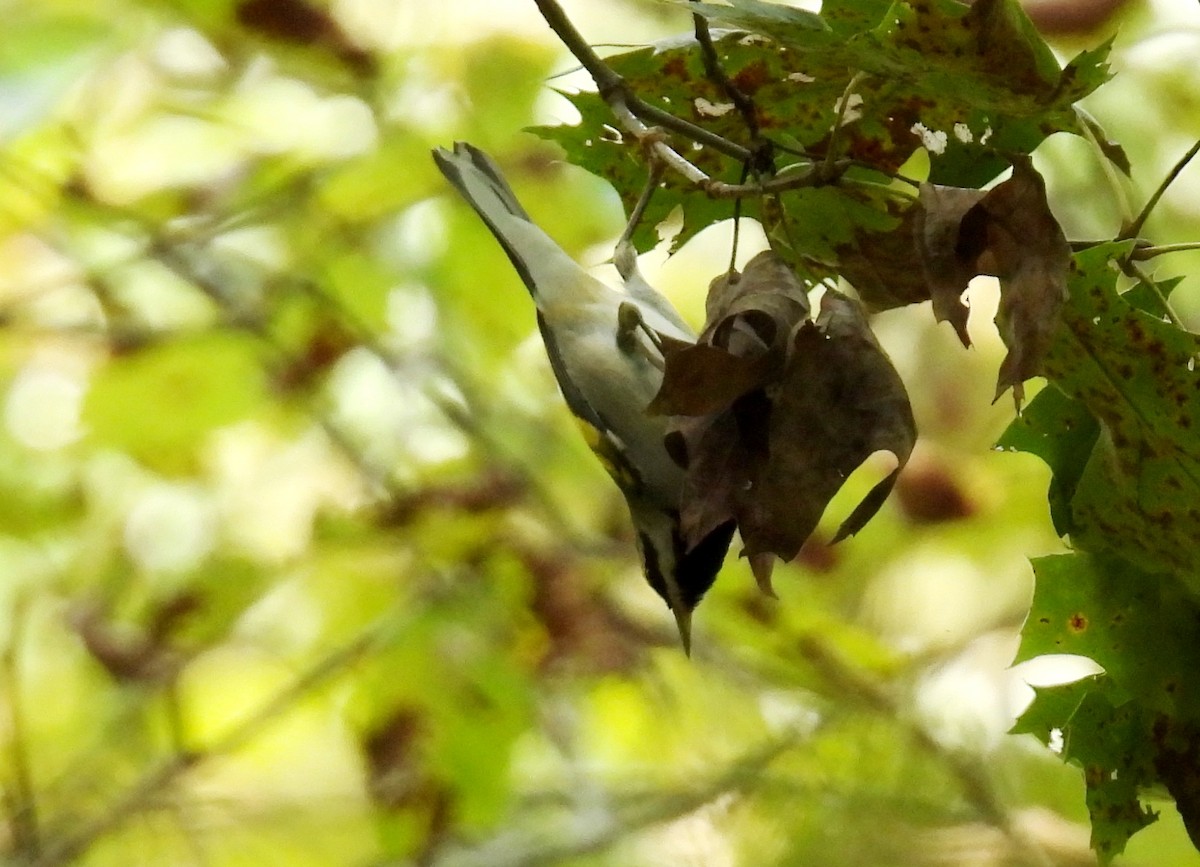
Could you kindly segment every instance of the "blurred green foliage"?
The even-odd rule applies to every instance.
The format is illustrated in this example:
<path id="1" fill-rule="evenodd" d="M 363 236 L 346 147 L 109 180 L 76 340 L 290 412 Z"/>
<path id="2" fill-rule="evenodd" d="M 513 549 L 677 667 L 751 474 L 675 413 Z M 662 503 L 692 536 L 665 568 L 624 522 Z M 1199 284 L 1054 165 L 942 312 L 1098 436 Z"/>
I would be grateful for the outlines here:
<path id="1" fill-rule="evenodd" d="M 0 382 L 4 382 L 0 453 L 0 753 L 6 862 L 17 864 L 829 864 L 1088 864 L 1082 777 L 1030 737 L 1003 737 L 1029 693 L 1010 665 L 1033 585 L 1027 557 L 1061 551 L 1044 499 L 1050 473 L 1032 456 L 989 452 L 1012 412 L 989 404 L 1002 348 L 984 314 L 972 322 L 978 351 L 963 355 L 949 329 L 900 309 L 874 323 L 911 390 L 923 441 L 897 494 L 865 533 L 835 548 L 817 542 L 775 577 L 780 601 L 762 599 L 744 563 L 732 560 L 698 618 L 694 659 L 677 650 L 669 617 L 642 584 L 619 497 L 586 451 L 555 392 L 520 281 L 474 219 L 445 195 L 427 151 L 461 137 L 496 154 L 534 215 L 571 253 L 597 261 L 621 224 L 615 196 L 518 128 L 551 121 L 545 77 L 570 65 L 523 0 L 437 6 L 398 0 L 309 6 L 293 0 L 12 2 L 0 50 Z M 1200 129 L 1171 96 L 1194 100 L 1192 55 L 1145 49 L 1162 22 L 1133 9 L 1113 54 L 1118 79 L 1089 105 L 1130 154 L 1141 200 Z M 1053 137 L 1037 156 L 1070 237 L 1111 230 L 1121 214 L 1100 183 L 1101 168 Z M 1169 801 L 1160 821 L 1132 840 L 1120 864 L 1171 865 L 1195 856 Z M 681 298 L 712 276 L 705 250 L 730 251 L 704 237 L 681 252 L 666 288 Z M 1188 196 L 1169 193 L 1150 225 L 1166 240 L 1194 240 L 1198 229 Z M 620 38 L 635 42 L 689 29 L 685 12 L 636 17 L 621 3 Z M 821 527 L 828 534 L 871 482 L 853 478 Z M 573 4 L 583 30 L 613 22 L 612 6 Z M 1200 309 L 1185 283 L 1173 297 L 1185 317 Z M 1182 256 L 1163 263 L 1164 275 L 1188 269 Z"/>

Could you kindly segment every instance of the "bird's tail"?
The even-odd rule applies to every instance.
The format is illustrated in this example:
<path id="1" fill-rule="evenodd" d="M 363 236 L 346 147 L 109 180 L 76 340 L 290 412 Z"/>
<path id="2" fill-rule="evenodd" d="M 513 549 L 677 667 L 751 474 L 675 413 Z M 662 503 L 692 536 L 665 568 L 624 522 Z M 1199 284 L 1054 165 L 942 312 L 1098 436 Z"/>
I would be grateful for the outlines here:
<path id="1" fill-rule="evenodd" d="M 433 151 L 433 158 L 446 179 L 473 208 L 499 242 L 527 288 L 537 298 L 538 292 L 533 273 L 538 263 L 530 261 L 532 255 L 544 255 L 548 249 L 557 250 L 557 245 L 535 226 L 496 164 L 486 153 L 465 142 L 456 142 L 452 150 L 438 148 Z"/>

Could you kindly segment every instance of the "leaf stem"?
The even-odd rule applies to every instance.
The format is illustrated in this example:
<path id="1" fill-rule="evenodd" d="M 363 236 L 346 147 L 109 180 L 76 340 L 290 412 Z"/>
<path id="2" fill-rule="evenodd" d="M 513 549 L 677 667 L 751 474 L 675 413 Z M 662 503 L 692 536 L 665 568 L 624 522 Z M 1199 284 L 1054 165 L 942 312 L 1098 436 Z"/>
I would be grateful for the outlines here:
<path id="1" fill-rule="evenodd" d="M 1076 111 L 1085 138 L 1091 146 L 1120 213 L 1124 224 L 1128 224 L 1132 217 L 1130 204 L 1125 185 L 1114 170 L 1112 163 L 1098 136 L 1100 128 L 1098 122 L 1076 105 Z"/>
<path id="2" fill-rule="evenodd" d="M 1122 232 L 1117 239 L 1121 240 L 1138 237 L 1146 221 L 1167 189 L 1200 150 L 1200 140 L 1198 140 L 1175 164 L 1163 180 L 1137 216 Z"/>
<path id="3" fill-rule="evenodd" d="M 1171 253 L 1200 250 L 1200 242 L 1183 242 L 1172 244 L 1143 246 L 1135 248 L 1130 255 L 1131 259 L 1137 261 L 1147 260 L 1157 256 Z"/>
<path id="4" fill-rule="evenodd" d="M 630 214 L 625 228 L 617 243 L 618 248 L 624 244 L 630 244 L 634 233 L 641 221 L 648 205 L 661 180 L 663 172 L 663 163 L 652 159 L 646 181 L 638 200 Z"/>
<path id="5" fill-rule="evenodd" d="M 1144 272 L 1130 257 L 1122 265 L 1122 270 L 1130 276 L 1134 277 L 1147 285 L 1155 295 L 1162 305 L 1165 312 L 1171 323 L 1176 327 L 1182 330 L 1186 330 L 1182 321 L 1171 305 L 1169 300 L 1157 282 Z"/>
<path id="6" fill-rule="evenodd" d="M 822 166 L 822 174 L 828 176 L 832 169 L 836 150 L 835 146 L 840 132 L 845 123 L 851 97 L 854 91 L 865 76 L 865 72 L 858 70 L 850 79 L 837 105 L 837 115 L 833 128 L 830 132 L 830 136 Z"/>

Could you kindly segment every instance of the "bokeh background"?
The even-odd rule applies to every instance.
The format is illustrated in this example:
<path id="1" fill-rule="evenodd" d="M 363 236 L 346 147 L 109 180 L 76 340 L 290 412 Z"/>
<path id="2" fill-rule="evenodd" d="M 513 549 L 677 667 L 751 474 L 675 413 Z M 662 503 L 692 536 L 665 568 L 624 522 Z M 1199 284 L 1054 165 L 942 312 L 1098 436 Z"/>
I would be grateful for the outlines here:
<path id="1" fill-rule="evenodd" d="M 310 5 L 299 0 L 3 0 L 0 69 L 0 844 L 8 864 L 167 865 L 1085 865 L 1091 858 L 1081 774 L 1030 738 L 1004 734 L 1037 685 L 1092 672 L 1086 660 L 1056 659 L 1009 667 L 1033 585 L 1029 557 L 1061 550 L 1044 503 L 1049 473 L 1036 458 L 993 450 L 1013 407 L 990 404 L 1002 347 L 993 329 L 994 287 L 974 284 L 970 352 L 924 306 L 878 316 L 874 325 L 911 391 L 922 440 L 891 501 L 859 537 L 831 548 L 827 538 L 872 480 L 854 476 L 797 562 L 776 571 L 777 601 L 760 596 L 745 562 L 732 557 L 697 615 L 692 659 L 680 652 L 669 614 L 641 579 L 621 498 L 586 450 L 559 398 L 520 282 L 476 218 L 448 192 L 427 153 L 462 138 L 495 154 L 533 215 L 575 256 L 604 274 L 623 220 L 615 193 L 522 129 L 574 119 L 553 88 L 585 84 L 529 0 L 352 0 Z M 1113 81 L 1086 105 L 1130 154 L 1133 179 L 1111 177 L 1083 142 L 1054 137 L 1035 155 L 1069 238 L 1111 237 L 1200 133 L 1200 7 L 1183 0 L 1040 0 L 1029 11 L 1065 57 L 1116 34 Z M 685 7 L 634 0 L 562 0 L 579 29 L 608 51 L 689 31 Z M 732 254 L 729 224 L 714 227 L 673 258 L 647 253 L 642 268 L 699 325 L 705 287 Z M 1200 240 L 1200 169 L 1175 182 L 1146 228 L 1158 244 Z M 1196 861 L 1172 804 L 1160 800 L 1161 821 L 1135 838 L 1119 864 L 1167 866 Z M 1187 282 L 1173 297 L 1185 321 L 1200 326 L 1200 295 Z M 1200 262 L 1183 253 L 1156 260 L 1157 274 L 1188 274 Z M 761 233 L 743 225 L 739 263 L 762 247 Z"/>

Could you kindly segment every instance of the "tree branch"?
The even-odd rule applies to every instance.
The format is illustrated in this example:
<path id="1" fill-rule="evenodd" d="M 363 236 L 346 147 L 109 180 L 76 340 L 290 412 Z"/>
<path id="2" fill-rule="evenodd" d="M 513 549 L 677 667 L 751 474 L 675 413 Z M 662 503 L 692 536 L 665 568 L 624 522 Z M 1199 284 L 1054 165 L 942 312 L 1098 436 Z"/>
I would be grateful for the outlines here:
<path id="1" fill-rule="evenodd" d="M 980 816 L 1002 832 L 1030 864 L 1049 867 L 1051 863 L 1045 852 L 1025 834 L 1021 832 L 982 768 L 961 753 L 948 749 L 939 742 L 925 726 L 904 712 L 898 699 L 886 688 L 840 658 L 831 646 L 818 637 L 807 635 L 800 638 L 801 652 L 806 659 L 848 698 L 907 727 L 913 743 L 943 764 L 958 783 L 964 794 Z"/>
<path id="2" fill-rule="evenodd" d="M 1143 261 L 1159 256 L 1173 253 L 1200 250 L 1200 242 L 1183 242 L 1173 244 L 1140 246 L 1135 248 L 1129 256 L 1133 261 Z"/>
<path id="3" fill-rule="evenodd" d="M 461 867 L 551 867 L 586 855 L 599 853 L 626 839 L 633 833 L 688 816 L 727 793 L 745 791 L 761 779 L 763 772 L 777 759 L 802 741 L 802 734 L 789 730 L 779 737 L 742 755 L 719 774 L 699 786 L 651 798 L 637 797 L 622 805 L 617 805 L 608 819 L 583 830 L 574 829 L 566 833 L 517 833 L 507 831 L 467 851 L 456 851 L 448 860 Z M 399 862 L 388 862 L 395 867 L 399 867 Z"/>
<path id="4" fill-rule="evenodd" d="M 760 142 L 760 133 L 758 125 L 756 108 L 752 99 L 741 91 L 728 76 L 721 65 L 714 46 L 707 20 L 704 16 L 698 13 L 692 13 L 695 36 L 701 49 L 706 74 L 722 91 L 737 109 L 745 124 L 752 140 Z M 690 0 L 695 3 L 701 0 Z"/>
<path id="5" fill-rule="evenodd" d="M 641 143 L 653 132 L 644 125 L 650 123 L 679 134 L 741 162 L 745 162 L 753 156 L 750 150 L 710 131 L 645 102 L 632 93 L 625 81 L 590 46 L 555 0 L 534 0 L 548 25 L 591 76 L 597 87 L 598 94 L 609 106 L 625 130 Z M 650 143 L 655 156 L 698 185 L 703 185 L 702 172 L 660 140 Z"/>
<path id="6" fill-rule="evenodd" d="M 357 660 L 394 627 L 396 617 L 394 613 L 380 619 L 349 642 L 327 654 L 262 705 L 259 709 L 234 726 L 205 749 L 177 753 L 146 773 L 111 804 L 102 814 L 75 824 L 71 832 L 46 848 L 45 854 L 32 862 L 32 867 L 57 867 L 76 861 L 98 840 L 148 808 L 158 796 L 176 782 L 188 771 L 204 761 L 236 751 L 276 720 L 301 697 L 321 685 Z"/>
<path id="7" fill-rule="evenodd" d="M 4 790 L 4 801 L 9 817 L 13 850 L 23 859 L 34 860 L 41 854 L 41 841 L 36 800 L 27 748 L 28 744 L 21 690 L 21 652 L 24 644 L 30 599 L 22 592 L 17 598 L 10 617 L 10 636 L 0 661 L 4 690 L 8 698 L 7 704 L 11 770 L 13 777 L 13 788 Z"/>

